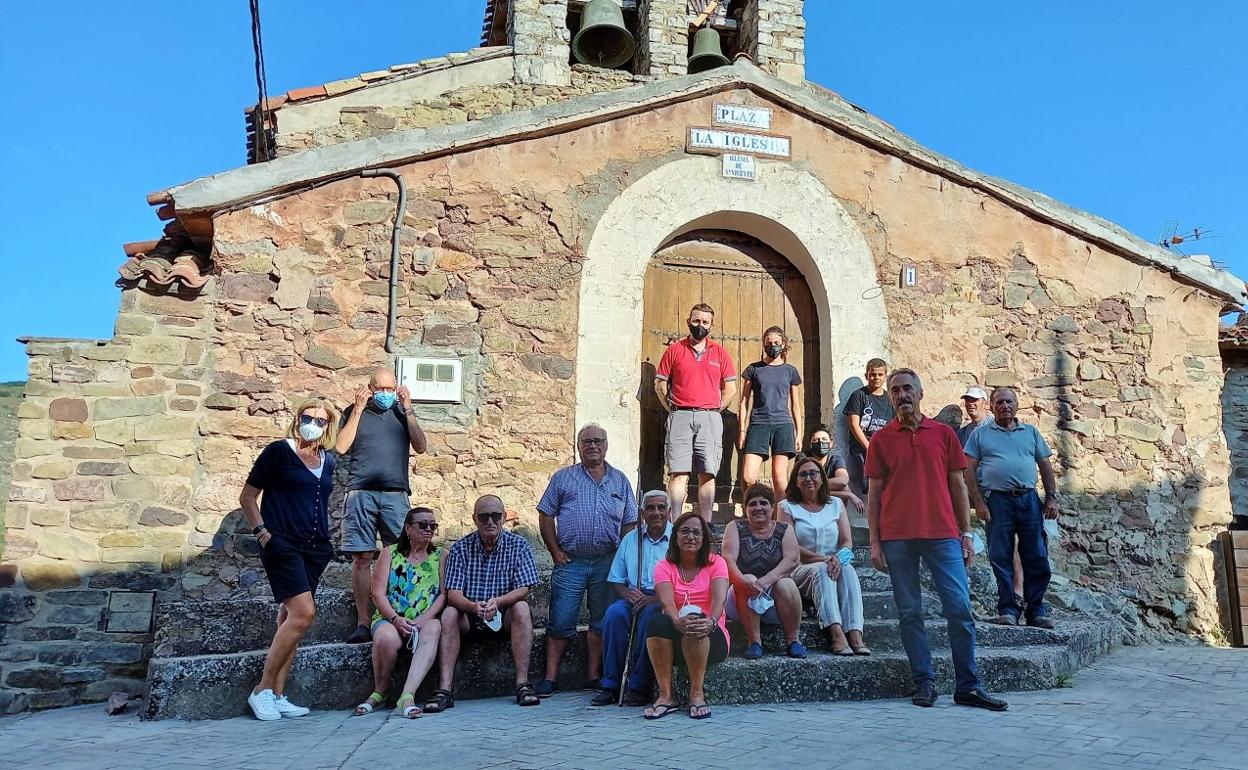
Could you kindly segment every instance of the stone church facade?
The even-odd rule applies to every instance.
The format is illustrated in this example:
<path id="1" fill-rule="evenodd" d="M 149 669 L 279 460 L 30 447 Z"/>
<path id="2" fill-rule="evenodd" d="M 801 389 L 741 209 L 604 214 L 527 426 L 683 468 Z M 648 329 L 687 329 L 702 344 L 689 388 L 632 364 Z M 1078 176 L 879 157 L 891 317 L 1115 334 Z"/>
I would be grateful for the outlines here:
<path id="1" fill-rule="evenodd" d="M 593 420 L 609 430 L 611 462 L 636 478 L 657 479 L 647 368 L 694 302 L 707 301 L 719 310 L 717 334 L 756 356 L 762 329 L 778 322 L 802 345 L 809 414 L 831 424 L 870 357 L 922 373 L 929 416 L 954 403 L 968 383 L 1018 387 L 1023 418 L 1036 423 L 1057 452 L 1063 498 L 1060 542 L 1052 544 L 1058 585 L 1076 609 L 1114 612 L 1127 628 L 1217 637 L 1220 627 L 1211 541 L 1230 519 L 1229 456 L 1223 432 L 1217 319 L 1246 300 L 1244 282 L 1201 262 L 1179 258 L 1100 219 L 940 156 L 804 77 L 801 0 L 733 1 L 710 17 L 734 63 L 705 73 L 685 74 L 691 23 L 705 4 L 655 0 L 623 3 L 639 45 L 626 71 L 570 64 L 570 30 L 583 3 L 566 0 L 496 0 L 488 5 L 483 48 L 288 93 L 249 115 L 253 164 L 149 195 L 166 227 L 160 241 L 128 245 L 116 331 L 107 341 L 32 338 L 0 572 L 0 707 L 11 711 L 102 699 L 116 689 L 140 691 L 151 644 L 152 602 L 180 598 L 224 598 L 268 591 L 236 502 L 250 463 L 264 444 L 282 435 L 293 403 L 319 393 L 344 406 L 373 369 L 412 356 L 459 361 L 463 387 L 457 402 L 420 405 L 431 451 L 413 459 L 413 499 L 436 507 L 452 538 L 468 529 L 471 501 L 488 491 L 504 498 L 513 527 L 534 536 L 536 501 L 553 470 L 572 462 L 575 428 Z M 749 156 L 729 174 L 725 153 Z"/>

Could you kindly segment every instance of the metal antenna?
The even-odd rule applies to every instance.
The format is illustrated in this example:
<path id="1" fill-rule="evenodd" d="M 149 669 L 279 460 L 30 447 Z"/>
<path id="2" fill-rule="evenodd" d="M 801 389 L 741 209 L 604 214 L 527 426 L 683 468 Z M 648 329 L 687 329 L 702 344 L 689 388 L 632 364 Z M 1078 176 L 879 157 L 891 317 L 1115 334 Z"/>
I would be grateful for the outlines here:
<path id="1" fill-rule="evenodd" d="M 1163 227 L 1159 245 L 1187 257 L 1187 255 L 1179 246 L 1189 241 L 1193 242 L 1218 237 L 1211 228 L 1199 226 L 1183 232 L 1179 233 L 1177 223 L 1172 222 Z"/>

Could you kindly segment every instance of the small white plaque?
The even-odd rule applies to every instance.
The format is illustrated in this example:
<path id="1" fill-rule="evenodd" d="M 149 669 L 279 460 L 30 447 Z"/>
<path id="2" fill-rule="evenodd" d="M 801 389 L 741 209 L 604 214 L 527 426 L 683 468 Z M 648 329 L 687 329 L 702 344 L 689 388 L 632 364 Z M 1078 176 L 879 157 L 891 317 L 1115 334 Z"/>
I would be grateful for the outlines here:
<path id="1" fill-rule="evenodd" d="M 737 105 L 715 103 L 713 123 L 743 126 L 760 130 L 767 131 L 771 129 L 772 110 L 764 108 L 756 108 Z"/>
<path id="2" fill-rule="evenodd" d="M 688 127 L 687 151 L 717 154 L 722 153 L 744 153 L 782 158 L 791 158 L 791 142 L 789 137 L 700 127 Z"/>
<path id="3" fill-rule="evenodd" d="M 398 383 L 408 388 L 413 402 L 452 403 L 463 403 L 463 361 L 457 358 L 415 357 L 402 357 L 397 360 L 396 371 Z"/>
<path id="4" fill-rule="evenodd" d="M 749 155 L 735 154 L 724 154 L 722 158 L 723 164 L 723 177 L 727 178 L 754 181 L 756 177 L 756 169 L 755 158 Z"/>

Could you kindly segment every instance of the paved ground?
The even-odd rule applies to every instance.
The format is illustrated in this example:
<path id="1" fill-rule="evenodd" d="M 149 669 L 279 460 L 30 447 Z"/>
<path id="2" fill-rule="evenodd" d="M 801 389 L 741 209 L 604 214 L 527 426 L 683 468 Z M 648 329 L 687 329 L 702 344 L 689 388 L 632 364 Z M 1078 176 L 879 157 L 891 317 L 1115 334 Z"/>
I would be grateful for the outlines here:
<path id="1" fill-rule="evenodd" d="M 522 709 L 502 700 L 460 702 L 451 712 L 410 721 L 380 713 L 357 719 L 342 713 L 316 713 L 302 719 L 267 724 L 244 718 L 213 722 L 141 722 L 134 716 L 107 717 L 99 705 L 0 719 L 0 767 L 131 768 L 392 768 L 405 766 L 471 768 L 713 768 L 723 770 L 760 767 L 929 768 L 1238 768 L 1248 767 L 1248 651 L 1199 648 L 1134 648 L 1118 651 L 1080 674 L 1068 689 L 1010 695 L 1011 710 L 997 715 L 953 705 L 947 695 L 931 710 L 916 709 L 906 701 L 715 708 L 713 719 L 697 722 L 677 713 L 652 724 L 641 719 L 639 709 L 591 708 L 586 693 L 559 694 L 535 708 Z"/>

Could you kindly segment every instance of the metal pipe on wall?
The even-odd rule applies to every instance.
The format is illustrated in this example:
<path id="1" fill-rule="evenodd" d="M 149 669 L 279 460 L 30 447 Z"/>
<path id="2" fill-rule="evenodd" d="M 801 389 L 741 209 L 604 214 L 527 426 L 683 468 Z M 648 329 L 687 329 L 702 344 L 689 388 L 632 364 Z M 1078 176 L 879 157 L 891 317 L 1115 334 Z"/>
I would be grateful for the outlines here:
<path id="1" fill-rule="evenodd" d="M 394 353 L 394 340 L 397 323 L 397 295 L 401 229 L 403 217 L 406 209 L 406 186 L 399 173 L 390 169 L 369 169 L 359 172 L 362 178 L 386 177 L 395 182 L 398 190 L 398 199 L 392 232 L 391 254 L 389 280 L 389 307 L 384 348 L 387 353 Z"/>

